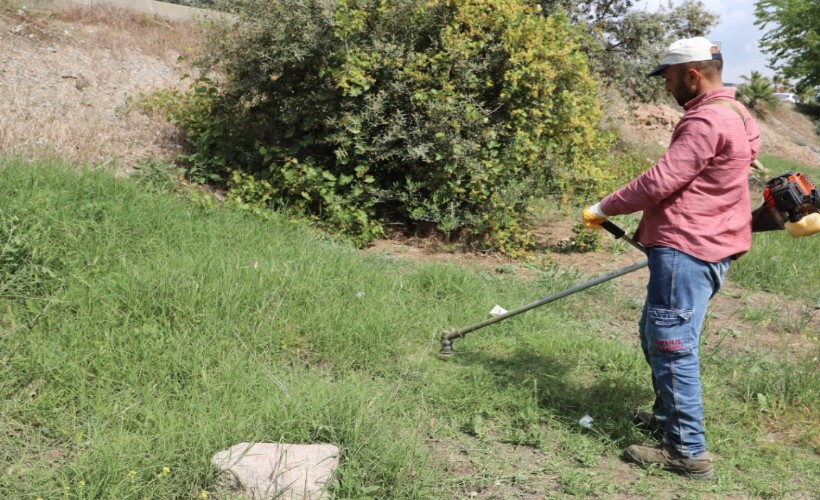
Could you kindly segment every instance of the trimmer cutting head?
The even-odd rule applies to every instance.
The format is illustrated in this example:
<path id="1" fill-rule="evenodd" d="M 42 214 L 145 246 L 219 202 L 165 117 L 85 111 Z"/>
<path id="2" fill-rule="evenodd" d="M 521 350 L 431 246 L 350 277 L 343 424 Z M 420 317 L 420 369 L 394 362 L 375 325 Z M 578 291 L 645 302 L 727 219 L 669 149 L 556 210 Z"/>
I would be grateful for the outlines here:
<path id="1" fill-rule="evenodd" d="M 442 338 L 441 343 L 441 348 L 438 354 L 441 356 L 447 356 L 447 357 L 456 355 L 454 349 L 453 351 L 452 344 L 453 344 L 452 340 L 446 338 Z"/>

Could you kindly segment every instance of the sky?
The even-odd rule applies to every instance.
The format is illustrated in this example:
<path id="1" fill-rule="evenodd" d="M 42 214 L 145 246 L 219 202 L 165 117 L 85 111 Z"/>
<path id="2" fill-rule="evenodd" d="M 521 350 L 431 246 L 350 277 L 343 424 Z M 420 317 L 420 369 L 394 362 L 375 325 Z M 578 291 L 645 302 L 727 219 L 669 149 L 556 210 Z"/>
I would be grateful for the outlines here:
<path id="1" fill-rule="evenodd" d="M 724 60 L 723 79 L 724 83 L 743 83 L 741 76 L 749 76 L 752 71 L 757 71 L 771 79 L 775 72 L 767 67 L 767 56 L 758 49 L 758 41 L 771 26 L 764 30 L 755 26 L 754 6 L 755 0 L 705 0 L 704 4 L 708 10 L 719 15 L 718 23 L 707 35 L 710 41 L 720 44 Z M 658 10 L 660 5 L 665 5 L 668 0 L 636 0 L 634 8 L 653 12 Z M 673 5 L 679 5 L 681 1 L 675 0 Z"/>

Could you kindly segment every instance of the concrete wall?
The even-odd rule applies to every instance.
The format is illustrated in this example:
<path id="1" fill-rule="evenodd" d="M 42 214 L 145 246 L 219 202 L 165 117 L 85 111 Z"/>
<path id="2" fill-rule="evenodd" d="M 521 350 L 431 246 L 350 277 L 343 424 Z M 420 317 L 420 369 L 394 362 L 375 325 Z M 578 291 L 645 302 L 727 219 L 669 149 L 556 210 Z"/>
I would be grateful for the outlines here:
<path id="1" fill-rule="evenodd" d="M 31 0 L 27 1 L 19 0 L 15 4 L 34 6 L 46 8 L 53 7 L 64 7 L 79 6 L 92 7 L 96 5 L 107 5 L 160 16 L 170 20 L 183 21 L 201 20 L 210 17 L 226 18 L 230 16 L 213 11 L 152 0 Z"/>

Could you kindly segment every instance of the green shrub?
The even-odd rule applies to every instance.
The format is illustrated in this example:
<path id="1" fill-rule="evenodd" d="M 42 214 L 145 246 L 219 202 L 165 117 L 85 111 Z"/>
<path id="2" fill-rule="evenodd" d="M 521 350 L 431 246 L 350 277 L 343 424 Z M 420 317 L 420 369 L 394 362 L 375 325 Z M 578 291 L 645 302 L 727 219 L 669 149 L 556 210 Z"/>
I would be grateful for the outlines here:
<path id="1" fill-rule="evenodd" d="M 134 168 L 134 173 L 133 178 L 147 190 L 153 192 L 172 192 L 180 187 L 182 179 L 182 173 L 179 167 L 171 163 L 167 163 L 157 159 L 148 159 L 137 163 Z"/>
<path id="2" fill-rule="evenodd" d="M 611 158 L 611 176 L 609 184 L 604 185 L 609 193 L 622 187 L 648 169 L 652 168 L 659 155 L 650 148 L 632 146 L 621 151 L 613 151 Z"/>
<path id="3" fill-rule="evenodd" d="M 205 82 L 187 97 L 178 95 L 172 119 L 184 130 L 193 149 L 189 159 L 195 172 L 236 183 L 235 170 L 267 184 L 257 189 L 269 191 L 263 203 L 298 210 L 325 225 L 356 236 L 361 244 L 379 236 L 387 222 L 399 222 L 408 230 L 432 229 L 457 236 L 484 248 L 514 254 L 531 244 L 528 217 L 532 197 L 554 194 L 592 199 L 604 194 L 606 140 L 596 129 L 600 114 L 594 81 L 588 73 L 586 57 L 579 51 L 579 36 L 561 15 L 544 17 L 536 5 L 514 0 L 464 0 L 452 1 L 384 0 L 296 1 L 262 2 L 243 0 L 230 4 L 240 22 L 215 26 L 209 33 L 202 67 L 220 76 L 220 86 Z"/>

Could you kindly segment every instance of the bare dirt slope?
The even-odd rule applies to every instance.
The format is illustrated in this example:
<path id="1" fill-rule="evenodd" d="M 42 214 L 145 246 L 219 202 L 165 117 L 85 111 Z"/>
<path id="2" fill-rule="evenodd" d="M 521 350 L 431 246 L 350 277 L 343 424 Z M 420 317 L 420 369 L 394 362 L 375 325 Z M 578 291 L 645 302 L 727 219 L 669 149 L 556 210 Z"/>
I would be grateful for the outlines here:
<path id="1" fill-rule="evenodd" d="M 0 2 L 0 153 L 25 158 L 54 157 L 77 163 L 114 164 L 124 171 L 142 159 L 171 155 L 176 147 L 173 130 L 161 120 L 148 117 L 132 109 L 132 99 L 153 89 L 172 88 L 178 85 L 186 68 L 177 60 L 195 50 L 198 30 L 190 24 L 173 23 L 103 7 L 46 12 L 33 12 L 3 8 Z"/>

